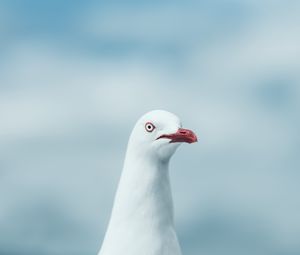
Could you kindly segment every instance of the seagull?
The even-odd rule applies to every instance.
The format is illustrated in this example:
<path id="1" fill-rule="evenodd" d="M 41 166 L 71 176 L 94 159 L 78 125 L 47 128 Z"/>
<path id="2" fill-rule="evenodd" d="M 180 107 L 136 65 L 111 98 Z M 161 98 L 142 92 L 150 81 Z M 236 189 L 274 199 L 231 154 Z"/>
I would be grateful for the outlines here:
<path id="1" fill-rule="evenodd" d="M 103 243 L 98 255 L 181 255 L 181 250 L 175 230 L 174 226 L 173 205 L 168 168 L 169 160 L 181 143 L 192 143 L 197 142 L 197 137 L 192 130 L 183 129 L 179 118 L 175 115 L 169 112 L 162 110 L 156 110 L 147 113 L 140 118 L 135 125 L 129 139 L 123 169 L 116 194 L 110 220 L 108 226 Z"/>

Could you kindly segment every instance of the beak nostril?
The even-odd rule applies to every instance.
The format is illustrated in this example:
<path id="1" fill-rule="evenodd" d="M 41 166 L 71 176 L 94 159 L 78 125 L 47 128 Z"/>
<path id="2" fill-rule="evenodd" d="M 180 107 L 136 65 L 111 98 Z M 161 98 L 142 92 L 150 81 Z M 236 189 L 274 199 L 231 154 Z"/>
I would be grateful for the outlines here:
<path id="1" fill-rule="evenodd" d="M 184 134 L 184 135 L 188 133 L 186 130 L 180 130 L 179 132 L 180 134 Z"/>

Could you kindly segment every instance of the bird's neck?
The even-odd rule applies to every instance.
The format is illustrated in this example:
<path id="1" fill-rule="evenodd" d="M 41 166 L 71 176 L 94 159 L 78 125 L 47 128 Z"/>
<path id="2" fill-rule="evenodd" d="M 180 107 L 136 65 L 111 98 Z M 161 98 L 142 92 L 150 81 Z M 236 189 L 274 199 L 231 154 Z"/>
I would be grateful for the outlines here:
<path id="1" fill-rule="evenodd" d="M 129 152 L 128 150 L 116 196 L 110 223 L 114 225 L 121 225 L 125 222 L 133 222 L 137 224 L 149 224 L 153 228 L 157 227 L 161 228 L 163 226 L 168 227 L 173 226 L 173 207 L 169 177 L 169 173 L 168 169 L 169 161 L 161 162 L 163 161 L 138 156 Z"/>

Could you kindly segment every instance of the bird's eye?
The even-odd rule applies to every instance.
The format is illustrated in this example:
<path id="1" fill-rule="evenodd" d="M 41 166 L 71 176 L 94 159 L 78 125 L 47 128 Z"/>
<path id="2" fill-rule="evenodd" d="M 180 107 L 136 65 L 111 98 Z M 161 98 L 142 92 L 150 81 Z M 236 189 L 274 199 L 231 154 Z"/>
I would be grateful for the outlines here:
<path id="1" fill-rule="evenodd" d="M 155 128 L 155 127 L 151 122 L 147 122 L 145 125 L 145 128 L 147 132 L 152 132 Z"/>

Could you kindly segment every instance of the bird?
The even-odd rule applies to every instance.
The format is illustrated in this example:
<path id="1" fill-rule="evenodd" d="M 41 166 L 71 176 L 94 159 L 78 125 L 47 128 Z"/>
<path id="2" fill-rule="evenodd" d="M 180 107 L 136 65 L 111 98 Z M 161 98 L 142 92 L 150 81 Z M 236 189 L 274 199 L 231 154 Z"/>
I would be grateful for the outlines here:
<path id="1" fill-rule="evenodd" d="M 154 110 L 143 115 L 136 123 L 131 133 L 127 146 L 123 168 L 114 201 L 110 219 L 101 248 L 98 255 L 181 255 L 182 253 L 174 225 L 174 218 L 172 197 L 169 176 L 169 163 L 170 159 L 180 144 L 197 142 L 197 136 L 192 130 L 182 128 L 181 120 L 174 114 L 164 110 Z"/>

